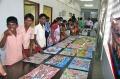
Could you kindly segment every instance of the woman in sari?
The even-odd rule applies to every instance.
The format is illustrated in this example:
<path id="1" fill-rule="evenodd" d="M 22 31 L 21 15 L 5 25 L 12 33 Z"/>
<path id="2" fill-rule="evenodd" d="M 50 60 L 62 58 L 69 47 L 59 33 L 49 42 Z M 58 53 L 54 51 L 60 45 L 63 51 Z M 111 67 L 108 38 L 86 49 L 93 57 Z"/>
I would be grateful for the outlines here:
<path id="1" fill-rule="evenodd" d="M 51 30 L 47 41 L 48 45 L 48 46 L 53 45 L 59 42 L 60 38 L 60 29 L 59 25 L 61 22 L 61 18 L 59 17 L 57 17 L 53 22 L 51 25 Z"/>

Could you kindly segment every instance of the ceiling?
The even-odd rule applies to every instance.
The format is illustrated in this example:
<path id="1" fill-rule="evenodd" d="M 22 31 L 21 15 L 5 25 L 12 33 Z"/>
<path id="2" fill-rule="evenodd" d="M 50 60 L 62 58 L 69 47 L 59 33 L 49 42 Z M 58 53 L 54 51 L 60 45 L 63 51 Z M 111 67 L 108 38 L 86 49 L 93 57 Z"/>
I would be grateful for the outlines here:
<path id="1" fill-rule="evenodd" d="M 81 9 L 85 9 L 83 8 L 88 9 L 98 9 L 100 4 L 100 0 L 87 1 L 75 0 L 74 1 L 80 5 Z M 90 5 L 91 5 L 92 3 L 93 7 L 88 7 L 84 6 L 85 4 Z"/>

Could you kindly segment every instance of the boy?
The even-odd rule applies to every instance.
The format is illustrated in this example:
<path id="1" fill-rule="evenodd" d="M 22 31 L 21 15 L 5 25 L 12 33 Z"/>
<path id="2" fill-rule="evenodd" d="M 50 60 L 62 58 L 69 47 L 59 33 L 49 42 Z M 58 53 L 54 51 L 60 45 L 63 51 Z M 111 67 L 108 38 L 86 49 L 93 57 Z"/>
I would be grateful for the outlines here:
<path id="1" fill-rule="evenodd" d="M 21 31 L 21 32 L 23 35 L 23 41 L 24 39 L 23 45 L 25 53 L 28 57 L 29 54 L 29 56 L 33 55 L 32 52 L 33 47 L 34 35 L 34 30 L 31 26 L 34 20 L 34 16 L 30 13 L 26 14 L 24 17 L 24 21 L 25 21 L 23 26 L 17 28 Z M 28 50 L 29 48 L 30 46 L 30 51 Z"/>
<path id="2" fill-rule="evenodd" d="M 50 28 L 49 17 L 46 18 L 45 27 L 45 31 L 46 43 L 46 48 L 47 46 L 47 39 L 49 35 L 50 31 Z"/>
<path id="3" fill-rule="evenodd" d="M 23 47 L 22 46 L 23 41 L 23 37 L 21 33 L 17 30 L 18 24 L 17 18 L 12 16 L 11 16 L 7 18 L 7 24 L 8 30 L 5 31 L 1 41 L 0 44 L 0 48 L 3 48 L 6 44 L 6 50 L 5 61 L 5 65 L 11 65 L 23 59 L 24 58 L 26 58 L 28 60 L 30 59 L 26 57 L 25 53 L 24 52 L 23 50 L 22 52 Z"/>
<path id="4" fill-rule="evenodd" d="M 34 40 L 36 45 L 35 48 L 35 53 L 39 52 L 43 53 L 43 50 L 46 46 L 46 42 L 45 33 L 45 29 L 44 25 L 46 21 L 46 14 L 40 14 L 39 17 L 39 24 L 35 26 L 34 31 Z"/>

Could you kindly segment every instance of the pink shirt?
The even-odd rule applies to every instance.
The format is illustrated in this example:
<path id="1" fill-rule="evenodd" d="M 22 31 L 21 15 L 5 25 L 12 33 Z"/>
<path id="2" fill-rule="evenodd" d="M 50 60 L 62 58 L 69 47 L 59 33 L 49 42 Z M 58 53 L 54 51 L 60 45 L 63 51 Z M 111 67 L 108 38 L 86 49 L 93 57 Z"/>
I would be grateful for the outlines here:
<path id="1" fill-rule="evenodd" d="M 11 65 L 23 59 L 22 50 L 23 37 L 21 33 L 17 32 L 17 36 L 13 35 L 7 37 L 6 44 L 6 48 L 5 61 L 5 65 Z M 4 35 L 3 34 L 3 36 L 4 36 Z"/>
<path id="2" fill-rule="evenodd" d="M 34 39 L 34 29 L 30 27 L 28 27 L 30 28 L 26 31 L 24 26 L 20 26 L 19 25 L 18 30 L 20 30 L 23 35 L 23 41 L 24 39 L 23 43 L 24 49 L 28 49 L 29 48 L 30 40 L 30 39 Z"/>
<path id="3" fill-rule="evenodd" d="M 93 21 L 89 20 L 90 21 L 87 20 L 86 19 L 85 24 L 89 26 L 92 24 L 89 24 Z"/>

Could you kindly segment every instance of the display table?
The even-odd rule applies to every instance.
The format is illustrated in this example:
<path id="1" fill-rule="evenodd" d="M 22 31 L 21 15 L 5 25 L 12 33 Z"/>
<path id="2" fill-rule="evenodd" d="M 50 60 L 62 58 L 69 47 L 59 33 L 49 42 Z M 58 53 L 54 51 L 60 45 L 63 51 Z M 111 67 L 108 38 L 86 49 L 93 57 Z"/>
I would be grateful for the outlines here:
<path id="1" fill-rule="evenodd" d="M 58 54 L 66 48 L 64 48 L 56 54 L 51 54 L 51 56 L 46 59 L 41 63 L 39 64 L 35 64 L 27 62 L 20 61 L 15 64 L 11 66 L 5 67 L 6 73 L 7 71 L 7 76 L 2 79 L 17 79 L 25 75 L 30 72 L 41 64 L 45 64 L 45 62 L 46 62 L 52 58 L 53 57 L 57 55 L 61 55 L 62 54 Z M 67 69 L 70 63 L 71 63 L 74 58 L 75 57 L 76 57 L 76 53 L 75 56 L 68 56 L 66 56 L 71 58 L 63 68 L 59 68 L 60 70 L 51 78 L 54 79 L 60 79 L 60 78 L 66 69 L 66 67 Z M 85 59 L 90 59 L 91 60 L 90 67 L 88 73 L 88 78 L 86 79 L 92 79 L 92 72 L 93 68 L 94 54 L 96 52 L 93 52 L 93 57 L 91 58 L 87 58 Z M 55 66 L 50 66 L 53 67 Z"/>

